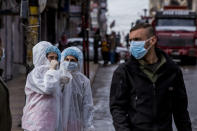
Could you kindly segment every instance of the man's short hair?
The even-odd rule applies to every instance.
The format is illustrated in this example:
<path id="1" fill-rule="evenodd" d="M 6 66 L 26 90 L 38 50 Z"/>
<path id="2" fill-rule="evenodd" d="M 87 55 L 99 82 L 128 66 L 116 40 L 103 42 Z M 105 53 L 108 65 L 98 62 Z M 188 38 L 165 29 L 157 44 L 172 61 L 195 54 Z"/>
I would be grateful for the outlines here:
<path id="1" fill-rule="evenodd" d="M 148 37 L 154 36 L 155 35 L 155 31 L 152 26 L 151 24 L 145 23 L 140 23 L 138 24 L 137 24 L 133 27 L 130 29 L 130 32 L 140 29 L 147 29 L 147 33 Z"/>

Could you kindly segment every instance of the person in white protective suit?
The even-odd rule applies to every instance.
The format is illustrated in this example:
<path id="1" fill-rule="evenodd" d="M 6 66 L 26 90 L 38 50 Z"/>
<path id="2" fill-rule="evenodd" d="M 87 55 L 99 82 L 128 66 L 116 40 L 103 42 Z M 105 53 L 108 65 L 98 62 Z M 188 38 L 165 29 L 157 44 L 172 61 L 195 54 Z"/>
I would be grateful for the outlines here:
<path id="1" fill-rule="evenodd" d="M 83 74 L 81 73 L 83 61 L 83 55 L 81 51 L 76 47 L 70 47 L 66 49 L 62 52 L 61 56 L 60 72 L 62 72 L 63 73 L 61 77 L 60 76 L 61 81 L 63 80 L 67 81 L 63 85 L 63 90 L 62 117 L 62 121 L 63 131 L 95 131 L 93 124 L 93 102 L 91 88 L 89 79 Z M 67 76 L 67 79 L 63 79 L 63 76 Z M 69 79 L 70 77 L 69 81 L 68 83 L 68 77 Z M 68 75 L 71 74 L 71 77 Z"/>
<path id="2" fill-rule="evenodd" d="M 25 106 L 23 110 L 22 123 L 22 128 L 26 131 L 59 131 L 60 113 L 59 115 L 60 109 L 61 89 L 59 85 L 59 77 L 58 79 L 59 74 L 57 70 L 56 69 L 61 58 L 61 53 L 57 47 L 53 46 L 48 42 L 44 41 L 37 43 L 33 48 L 33 59 L 34 69 L 28 74 L 25 87 L 26 101 L 26 102 Z"/>

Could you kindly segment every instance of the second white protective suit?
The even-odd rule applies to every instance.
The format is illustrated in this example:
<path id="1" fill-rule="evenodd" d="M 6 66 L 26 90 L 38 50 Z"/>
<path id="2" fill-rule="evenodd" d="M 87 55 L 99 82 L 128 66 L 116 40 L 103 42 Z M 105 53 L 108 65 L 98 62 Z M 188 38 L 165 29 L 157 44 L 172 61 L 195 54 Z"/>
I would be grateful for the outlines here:
<path id="1" fill-rule="evenodd" d="M 83 74 L 82 74 L 80 70 L 81 70 L 83 62 L 83 57 L 82 53 L 79 48 L 73 47 L 69 47 L 64 50 L 61 55 L 61 59 L 60 70 L 64 70 L 64 74 L 68 76 L 68 74 L 71 74 L 72 78 L 70 79 L 68 83 L 64 84 L 63 91 L 63 101 L 62 106 L 63 104 L 62 111 L 62 121 L 63 131 L 93 131 L 95 130 L 93 124 L 93 102 L 91 88 L 90 82 L 88 78 Z M 65 64 L 64 58 L 65 60 L 66 56 L 73 56 L 78 59 L 77 65 L 78 65 L 76 69 L 72 68 L 72 70 L 67 70 L 68 68 L 68 64 Z"/>

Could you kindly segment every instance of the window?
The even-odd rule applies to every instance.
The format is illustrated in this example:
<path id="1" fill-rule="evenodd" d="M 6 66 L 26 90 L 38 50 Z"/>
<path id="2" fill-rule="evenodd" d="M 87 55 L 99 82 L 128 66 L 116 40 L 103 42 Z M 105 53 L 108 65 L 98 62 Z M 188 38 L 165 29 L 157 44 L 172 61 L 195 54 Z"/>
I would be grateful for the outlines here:
<path id="1" fill-rule="evenodd" d="M 157 26 L 195 26 L 195 19 L 180 19 L 176 18 L 178 19 L 158 19 L 157 22 Z"/>

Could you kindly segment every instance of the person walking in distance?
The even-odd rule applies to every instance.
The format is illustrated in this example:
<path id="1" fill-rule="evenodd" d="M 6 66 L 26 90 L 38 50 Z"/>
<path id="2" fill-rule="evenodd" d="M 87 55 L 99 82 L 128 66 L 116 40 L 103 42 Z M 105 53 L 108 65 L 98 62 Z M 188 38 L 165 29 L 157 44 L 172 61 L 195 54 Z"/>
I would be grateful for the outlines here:
<path id="1" fill-rule="evenodd" d="M 107 37 L 106 39 L 105 37 L 101 43 L 101 50 L 104 63 L 103 66 L 104 64 L 104 66 L 108 64 L 109 56 L 109 44 L 107 42 Z"/>
<path id="2" fill-rule="evenodd" d="M 98 53 L 99 43 L 101 39 L 100 32 L 100 31 L 101 30 L 97 29 L 94 35 L 94 63 L 98 63 Z"/>

